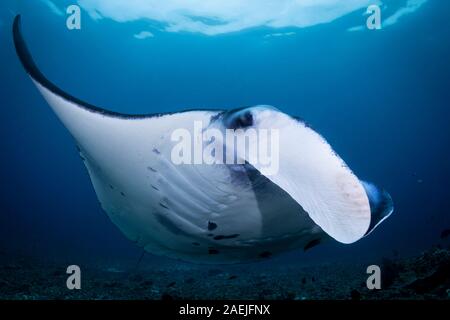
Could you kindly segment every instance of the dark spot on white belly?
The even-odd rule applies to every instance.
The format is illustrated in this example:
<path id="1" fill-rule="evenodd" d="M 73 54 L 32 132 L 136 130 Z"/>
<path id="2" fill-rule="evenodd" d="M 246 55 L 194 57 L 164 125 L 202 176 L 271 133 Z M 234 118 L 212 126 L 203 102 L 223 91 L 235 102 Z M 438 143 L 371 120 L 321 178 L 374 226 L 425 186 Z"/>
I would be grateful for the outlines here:
<path id="1" fill-rule="evenodd" d="M 159 201 L 159 205 L 164 208 L 167 209 L 169 209 L 167 206 L 160 202 Z"/>
<path id="2" fill-rule="evenodd" d="M 217 228 L 217 224 L 213 222 L 209 221 L 208 222 L 208 230 L 211 231 Z"/>
<path id="3" fill-rule="evenodd" d="M 239 234 L 234 234 L 230 235 L 218 235 L 214 237 L 214 241 L 215 240 L 231 239 L 239 237 Z"/>

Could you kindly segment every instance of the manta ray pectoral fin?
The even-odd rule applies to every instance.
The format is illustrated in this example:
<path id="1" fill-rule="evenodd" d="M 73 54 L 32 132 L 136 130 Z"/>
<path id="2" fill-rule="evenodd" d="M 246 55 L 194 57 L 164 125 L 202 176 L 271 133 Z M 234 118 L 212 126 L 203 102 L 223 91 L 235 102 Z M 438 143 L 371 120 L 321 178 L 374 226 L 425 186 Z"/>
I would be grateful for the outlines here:
<path id="1" fill-rule="evenodd" d="M 13 24 L 13 38 L 17 54 L 24 68 L 48 103 L 63 123 L 82 147 L 86 147 L 86 140 L 98 138 L 98 134 L 109 134 L 114 128 L 114 126 L 120 126 L 124 119 L 137 118 L 146 118 L 142 115 L 133 116 L 114 112 L 92 105 L 77 98 L 69 94 L 61 89 L 52 82 L 46 78 L 36 65 L 28 49 L 21 32 L 21 16 L 17 15 Z"/>
<path id="2" fill-rule="evenodd" d="M 308 214 L 312 220 L 334 239 L 342 243 L 352 243 L 363 237 L 368 230 L 371 220 L 370 206 L 368 197 L 362 184 L 322 137 L 303 123 L 279 112 L 276 116 L 270 117 L 258 124 L 260 129 L 276 129 L 279 133 L 279 149 L 278 170 L 269 174 L 265 166 L 258 162 L 261 154 L 250 154 L 257 149 L 245 150 L 237 150 L 240 157 L 245 159 L 253 166 L 292 197 Z"/>
<path id="3" fill-rule="evenodd" d="M 52 82 L 46 78 L 36 65 L 23 37 L 21 31 L 21 16 L 17 15 L 14 20 L 13 27 L 13 39 L 17 54 L 24 68 L 28 74 L 33 80 L 40 90 L 42 92 L 44 88 L 46 93 L 46 98 L 51 94 L 56 96 L 78 107 L 78 108 L 105 116 L 121 118 L 142 118 L 151 116 L 153 115 L 128 115 L 115 112 L 102 108 L 93 105 L 79 99 L 69 94 L 61 89 Z M 57 111 L 57 106 L 51 105 Z"/>
<path id="4" fill-rule="evenodd" d="M 361 181 L 368 196 L 371 210 L 371 223 L 367 232 L 365 235 L 366 236 L 373 232 L 376 228 L 392 214 L 394 210 L 394 204 L 392 199 L 388 192 L 380 188 L 369 182 Z"/>
<path id="5" fill-rule="evenodd" d="M 135 145 L 140 143 L 144 138 L 151 148 L 151 142 L 159 139 L 161 135 L 172 127 L 176 128 L 184 127 L 197 117 L 193 112 L 217 112 L 217 110 L 187 110 L 174 113 L 165 113 L 133 115 L 114 112 L 107 109 L 95 106 L 71 95 L 63 90 L 46 78 L 36 65 L 28 49 L 21 32 L 21 16 L 17 15 L 13 24 L 13 38 L 17 54 L 24 68 L 48 103 L 80 145 L 87 153 L 92 155 L 98 153 L 103 156 L 105 152 L 109 152 L 115 148 L 116 153 L 123 153 L 133 147 L 133 152 L 137 152 Z M 169 121 L 167 116 L 172 116 Z M 100 146 L 105 150 L 99 150 Z M 135 144 L 130 144 L 131 140 Z"/>

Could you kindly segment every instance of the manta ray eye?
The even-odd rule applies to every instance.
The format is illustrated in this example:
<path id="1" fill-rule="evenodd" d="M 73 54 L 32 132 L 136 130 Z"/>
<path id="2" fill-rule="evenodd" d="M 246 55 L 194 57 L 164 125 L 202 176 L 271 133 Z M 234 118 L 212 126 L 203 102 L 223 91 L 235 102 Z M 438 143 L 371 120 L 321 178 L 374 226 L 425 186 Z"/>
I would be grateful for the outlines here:
<path id="1" fill-rule="evenodd" d="M 254 123 L 254 119 L 252 113 L 248 110 L 244 110 L 246 111 L 239 112 L 232 115 L 229 120 L 226 126 L 230 129 L 242 129 L 247 128 L 253 125 Z"/>

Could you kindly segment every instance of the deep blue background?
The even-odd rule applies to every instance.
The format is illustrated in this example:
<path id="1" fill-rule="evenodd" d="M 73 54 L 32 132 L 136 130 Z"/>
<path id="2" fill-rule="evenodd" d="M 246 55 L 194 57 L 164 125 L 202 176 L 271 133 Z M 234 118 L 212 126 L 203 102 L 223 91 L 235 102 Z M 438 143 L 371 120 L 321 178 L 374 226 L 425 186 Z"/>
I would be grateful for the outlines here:
<path id="1" fill-rule="evenodd" d="M 148 25 L 144 21 L 122 24 L 107 20 L 96 22 L 83 13 L 82 31 L 67 31 L 64 18 L 53 14 L 44 6 L 29 1 L 19 8 L 9 0 L 0 4 L 0 230 L 0 249 L 10 253 L 31 254 L 47 259 L 137 259 L 141 252 L 124 237 L 101 210 L 83 164 L 79 158 L 73 141 L 24 72 L 13 50 L 10 27 L 16 11 L 23 15 L 23 32 L 37 63 L 48 78 L 73 95 L 107 109 L 130 113 L 164 112 L 189 108 L 232 108 L 246 105 L 271 104 L 288 113 L 302 117 L 324 136 L 360 178 L 374 182 L 388 190 L 395 200 L 396 213 L 369 237 L 349 246 L 331 243 L 307 253 L 293 252 L 274 262 L 314 262 L 388 255 L 395 249 L 402 254 L 412 254 L 438 243 L 441 230 L 449 227 L 450 125 L 450 31 L 448 17 L 450 5 L 447 1 L 430 1 L 421 9 L 390 27 L 379 31 L 347 32 L 346 28 L 366 22 L 359 11 L 333 23 L 304 29 L 286 29 L 297 33 L 293 36 L 276 38 L 263 37 L 274 30 L 260 29 L 212 37 L 195 34 L 156 33 L 154 38 L 139 41 L 132 36 Z"/>

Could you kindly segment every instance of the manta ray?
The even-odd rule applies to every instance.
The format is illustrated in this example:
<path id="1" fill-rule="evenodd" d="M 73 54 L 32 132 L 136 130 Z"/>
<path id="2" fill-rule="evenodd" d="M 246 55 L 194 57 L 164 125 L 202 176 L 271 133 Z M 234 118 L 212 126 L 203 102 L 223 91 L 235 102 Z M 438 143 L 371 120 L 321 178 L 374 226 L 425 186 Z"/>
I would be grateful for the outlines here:
<path id="1" fill-rule="evenodd" d="M 21 63 L 34 84 L 74 138 L 80 155 L 88 172 L 102 209 L 126 237 L 148 252 L 186 261 L 209 264 L 220 263 L 239 263 L 264 259 L 283 252 L 300 248 L 306 250 L 330 240 L 345 244 L 351 244 L 368 235 L 393 212 L 393 201 L 386 191 L 359 179 L 333 150 L 324 138 L 299 119 L 267 106 L 248 107 L 231 110 L 190 110 L 179 112 L 142 115 L 123 114 L 93 105 L 71 95 L 46 78 L 34 62 L 21 33 L 20 16 L 16 16 L 13 26 L 14 45 Z M 277 129 L 279 133 L 279 168 L 275 174 L 266 174 L 260 165 L 237 149 L 237 155 L 246 160 L 241 164 L 186 164 L 176 165 L 170 160 L 174 142 L 170 134 L 179 127 L 191 131 L 196 120 L 219 130 L 234 129 Z M 227 141 L 223 141 L 223 148 L 228 148 Z"/>

